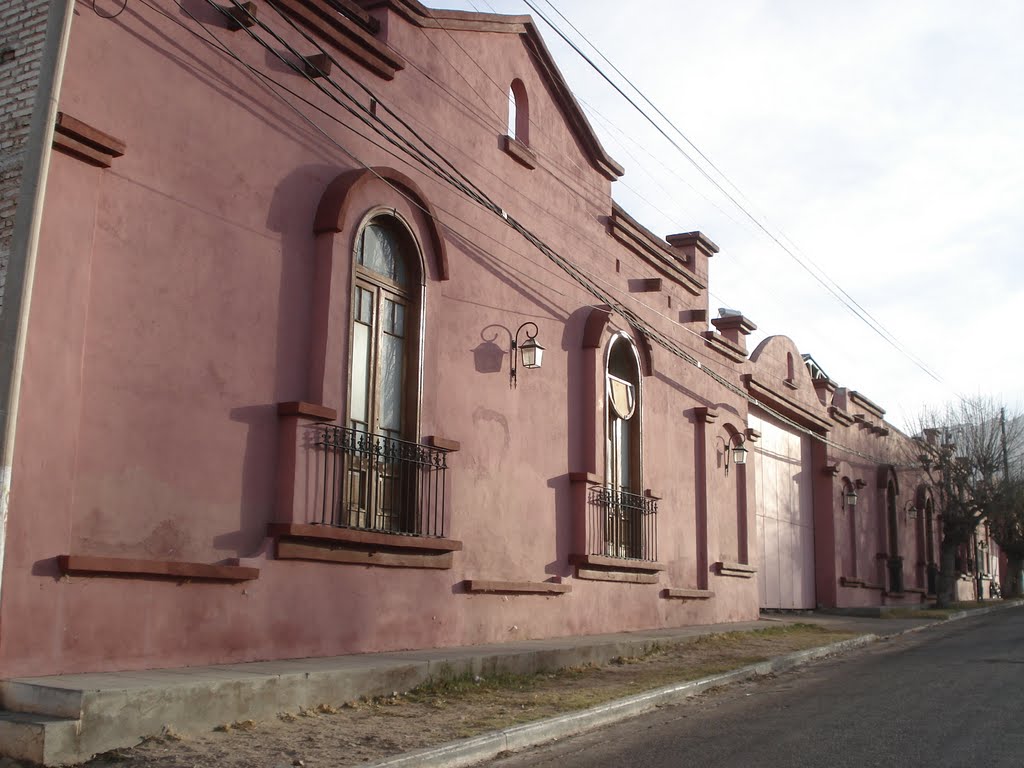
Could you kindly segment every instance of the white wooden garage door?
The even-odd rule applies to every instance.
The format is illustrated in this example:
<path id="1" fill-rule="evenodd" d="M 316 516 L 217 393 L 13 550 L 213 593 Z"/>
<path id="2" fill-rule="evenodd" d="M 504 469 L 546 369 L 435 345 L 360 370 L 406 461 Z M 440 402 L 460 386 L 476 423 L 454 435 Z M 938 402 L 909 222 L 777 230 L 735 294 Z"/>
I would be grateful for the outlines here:
<path id="1" fill-rule="evenodd" d="M 760 440 L 752 446 L 751 455 L 755 488 L 757 533 L 761 558 L 758 574 L 761 608 L 803 609 L 815 607 L 813 505 L 809 437 L 794 431 L 766 415 L 758 417 L 751 413 L 748 424 L 762 434 Z"/>

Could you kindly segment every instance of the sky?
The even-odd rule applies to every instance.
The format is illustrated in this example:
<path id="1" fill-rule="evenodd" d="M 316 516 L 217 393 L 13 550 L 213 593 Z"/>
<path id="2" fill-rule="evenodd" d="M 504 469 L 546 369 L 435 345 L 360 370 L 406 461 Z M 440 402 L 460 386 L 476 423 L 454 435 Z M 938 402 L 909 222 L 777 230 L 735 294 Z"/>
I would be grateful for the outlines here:
<path id="1" fill-rule="evenodd" d="M 747 341 L 750 348 L 769 335 L 786 334 L 840 385 L 855 389 L 886 409 L 889 422 L 908 429 L 926 408 L 977 395 L 996 397 L 1014 410 L 1024 409 L 1024 356 L 1016 346 L 1015 324 L 1024 305 L 1024 145 L 1024 4 L 1017 0 L 821 2 L 817 0 L 646 0 L 628 3 L 603 0 L 552 0 L 556 9 L 652 101 L 722 174 L 668 127 L 664 130 L 769 232 L 765 233 L 519 0 L 432 0 L 431 5 L 490 12 L 533 15 L 550 50 L 609 153 L 627 169 L 612 194 L 635 218 L 658 234 L 701 230 L 722 249 L 711 261 L 711 316 L 721 307 L 740 310 L 759 327 Z M 540 12 L 557 23 L 640 104 L 640 99 L 555 12 L 548 0 L 531 0 Z M 882 327 L 881 333 L 857 317 L 811 276 L 821 270 Z"/>

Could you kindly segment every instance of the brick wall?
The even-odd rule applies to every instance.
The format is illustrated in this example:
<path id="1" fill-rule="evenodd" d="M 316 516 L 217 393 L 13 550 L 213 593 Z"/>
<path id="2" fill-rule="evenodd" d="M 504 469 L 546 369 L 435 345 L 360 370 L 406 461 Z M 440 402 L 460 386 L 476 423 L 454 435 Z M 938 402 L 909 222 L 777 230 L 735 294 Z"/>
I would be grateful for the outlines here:
<path id="1" fill-rule="evenodd" d="M 2 312 L 4 290 L 13 229 L 30 121 L 35 103 L 47 20 L 48 0 L 0 0 L 0 312 Z"/>

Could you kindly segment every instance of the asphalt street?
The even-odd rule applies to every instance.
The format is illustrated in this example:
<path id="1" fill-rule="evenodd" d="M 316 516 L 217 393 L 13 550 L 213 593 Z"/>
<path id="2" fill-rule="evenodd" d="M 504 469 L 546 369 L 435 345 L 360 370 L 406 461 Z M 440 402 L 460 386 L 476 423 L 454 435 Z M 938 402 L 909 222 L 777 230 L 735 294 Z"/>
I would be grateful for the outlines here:
<path id="1" fill-rule="evenodd" d="M 1024 767 L 1024 610 L 1013 608 L 884 641 L 854 654 L 828 660 L 774 678 L 731 686 L 605 729 L 492 761 L 493 768 L 678 768 L 728 768 L 912 766 L 963 768 Z"/>

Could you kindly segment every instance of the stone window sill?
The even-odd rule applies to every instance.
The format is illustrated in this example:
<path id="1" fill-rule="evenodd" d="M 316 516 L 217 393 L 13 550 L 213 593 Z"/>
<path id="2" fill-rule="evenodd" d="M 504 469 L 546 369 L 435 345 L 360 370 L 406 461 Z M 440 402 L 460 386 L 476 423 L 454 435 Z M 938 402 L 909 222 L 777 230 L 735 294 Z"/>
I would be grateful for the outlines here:
<path id="1" fill-rule="evenodd" d="M 107 557 L 80 555 L 61 555 L 57 557 L 58 566 L 64 575 L 81 576 L 137 577 L 163 578 L 186 581 L 191 580 L 218 581 L 244 581 L 258 579 L 260 569 L 234 564 L 214 564 L 146 559 Z"/>
<path id="2" fill-rule="evenodd" d="M 453 552 L 462 550 L 462 542 L 450 539 L 384 533 L 319 525 L 282 523 L 269 525 L 269 535 L 276 539 L 276 560 L 307 560 L 333 563 L 393 567 L 439 569 L 451 569 L 453 560 Z"/>
<path id="3" fill-rule="evenodd" d="M 466 591 L 472 593 L 513 594 L 536 594 L 557 595 L 571 592 L 571 585 L 554 582 L 506 581 L 467 579 L 464 583 Z"/>
<path id="4" fill-rule="evenodd" d="M 694 589 L 666 588 L 662 593 L 662 597 L 669 599 L 708 599 L 714 597 L 714 591 L 703 589 Z"/>
<path id="5" fill-rule="evenodd" d="M 751 578 L 756 574 L 757 569 L 749 565 L 740 563 L 724 562 L 721 561 L 714 564 L 716 573 L 720 576 L 724 576 L 740 578 Z"/>
<path id="6" fill-rule="evenodd" d="M 576 579 L 630 583 L 653 584 L 659 582 L 659 573 L 667 568 L 664 564 L 653 561 L 635 560 L 598 555 L 570 555 L 570 562 L 576 566 Z"/>
<path id="7" fill-rule="evenodd" d="M 522 165 L 531 170 L 535 169 L 537 165 L 537 159 L 535 154 L 524 144 L 516 139 L 506 135 L 502 137 L 502 147 L 505 152 Z"/>

